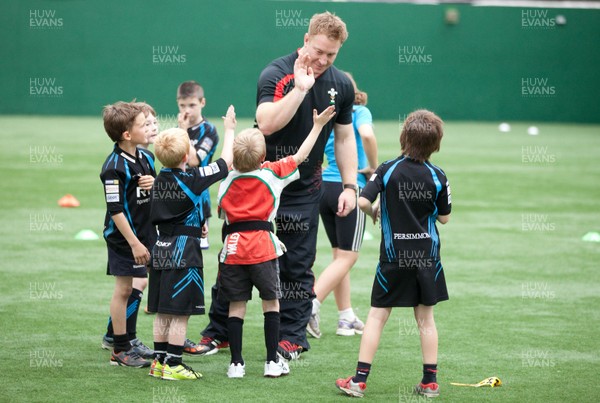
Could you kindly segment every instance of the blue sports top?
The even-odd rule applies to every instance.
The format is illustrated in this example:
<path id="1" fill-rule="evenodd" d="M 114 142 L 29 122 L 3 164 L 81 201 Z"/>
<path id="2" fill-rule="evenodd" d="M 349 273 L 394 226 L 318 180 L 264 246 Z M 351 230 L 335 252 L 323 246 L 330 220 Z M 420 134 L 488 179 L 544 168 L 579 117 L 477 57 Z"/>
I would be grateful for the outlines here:
<path id="1" fill-rule="evenodd" d="M 361 125 L 366 124 L 372 125 L 372 115 L 368 108 L 362 105 L 354 105 L 352 116 L 353 127 L 357 145 L 358 165 L 359 170 L 368 166 L 368 159 L 366 155 L 358 129 Z M 332 182 L 341 182 L 342 180 L 335 158 L 334 147 L 334 133 L 332 131 L 326 144 L 325 153 L 328 161 L 328 165 L 323 171 L 322 175 L 323 181 Z M 360 188 L 363 188 L 366 184 L 366 179 L 365 175 L 359 173 L 357 176 L 357 183 Z"/>

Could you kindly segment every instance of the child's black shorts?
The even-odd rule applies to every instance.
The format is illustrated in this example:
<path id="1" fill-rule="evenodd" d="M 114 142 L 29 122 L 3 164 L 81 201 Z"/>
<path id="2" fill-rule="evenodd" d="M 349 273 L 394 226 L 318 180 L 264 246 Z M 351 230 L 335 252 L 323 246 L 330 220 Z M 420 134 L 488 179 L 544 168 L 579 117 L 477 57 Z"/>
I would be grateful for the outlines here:
<path id="1" fill-rule="evenodd" d="M 107 275 L 120 276 L 129 276 L 143 278 L 147 277 L 147 265 L 137 265 L 132 257 L 123 256 L 108 247 L 108 254 Z"/>
<path id="2" fill-rule="evenodd" d="M 200 315 L 205 313 L 203 269 L 199 268 L 170 269 L 164 270 L 157 270 L 151 267 L 149 270 L 149 284 L 148 307 L 149 312 L 184 316 L 191 315 Z"/>
<path id="3" fill-rule="evenodd" d="M 430 265 L 424 268 L 408 268 L 396 262 L 392 263 L 386 262 L 379 262 L 377 268 L 371 295 L 371 307 L 414 307 L 420 304 L 430 306 L 434 305 L 438 302 L 449 299 L 447 291 L 443 269 L 441 263 Z"/>
<path id="4" fill-rule="evenodd" d="M 281 295 L 278 260 L 274 259 L 266 262 L 248 265 L 232 265 L 220 263 L 218 279 L 219 291 L 218 298 L 222 301 L 247 301 L 252 299 L 252 287 L 255 286 L 259 291 L 260 298 L 263 300 L 271 300 L 280 299 Z"/>

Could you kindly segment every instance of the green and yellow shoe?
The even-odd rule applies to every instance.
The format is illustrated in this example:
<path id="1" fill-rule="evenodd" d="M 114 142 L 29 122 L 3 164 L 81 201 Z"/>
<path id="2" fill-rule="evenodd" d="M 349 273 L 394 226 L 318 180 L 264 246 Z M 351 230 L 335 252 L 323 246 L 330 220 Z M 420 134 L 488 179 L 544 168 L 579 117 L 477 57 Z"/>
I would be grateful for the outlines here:
<path id="1" fill-rule="evenodd" d="M 163 373 L 164 365 L 160 363 L 157 359 L 154 359 L 150 368 L 149 376 L 151 376 L 157 378 L 162 378 Z"/>
<path id="2" fill-rule="evenodd" d="M 202 377 L 201 373 L 194 370 L 186 364 L 182 363 L 176 366 L 171 366 L 168 364 L 164 364 L 162 371 L 162 380 L 170 380 L 174 381 L 179 380 L 194 380 L 198 379 Z"/>

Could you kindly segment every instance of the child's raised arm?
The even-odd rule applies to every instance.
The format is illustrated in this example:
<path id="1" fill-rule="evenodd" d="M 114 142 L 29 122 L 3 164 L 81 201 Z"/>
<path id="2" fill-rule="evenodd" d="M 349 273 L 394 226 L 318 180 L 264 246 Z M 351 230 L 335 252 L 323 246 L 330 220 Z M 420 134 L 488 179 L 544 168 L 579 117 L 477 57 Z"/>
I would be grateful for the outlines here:
<path id="1" fill-rule="evenodd" d="M 229 168 L 231 168 L 233 161 L 233 145 L 235 130 L 237 124 L 235 110 L 233 105 L 230 105 L 227 111 L 225 116 L 223 116 L 225 131 L 224 136 L 223 147 L 221 152 L 221 156 L 226 162 Z"/>
<path id="2" fill-rule="evenodd" d="M 296 153 L 292 156 L 298 166 L 307 158 L 315 143 L 324 125 L 332 119 L 335 114 L 335 106 L 330 106 L 321 113 L 317 115 L 317 110 L 313 108 L 313 120 L 314 124 L 312 129 Z"/>

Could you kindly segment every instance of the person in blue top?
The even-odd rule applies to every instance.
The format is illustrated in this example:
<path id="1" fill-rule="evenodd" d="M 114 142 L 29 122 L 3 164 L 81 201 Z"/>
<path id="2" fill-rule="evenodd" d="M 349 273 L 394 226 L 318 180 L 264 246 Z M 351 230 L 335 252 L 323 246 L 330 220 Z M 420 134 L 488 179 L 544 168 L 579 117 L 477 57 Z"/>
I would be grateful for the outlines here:
<path id="1" fill-rule="evenodd" d="M 358 259 L 358 252 L 361 246 L 365 227 L 365 214 L 357 209 L 344 217 L 337 215 L 337 202 L 340 194 L 343 190 L 342 179 L 336 162 L 334 150 L 334 136 L 332 131 L 325 148 L 328 164 L 322 174 L 323 183 L 322 187 L 323 191 L 320 203 L 320 215 L 332 248 L 333 260 L 322 272 L 315 284 L 314 290 L 316 295 L 307 329 L 308 334 L 316 338 L 321 338 L 319 311 L 321 304 L 333 289 L 339 313 L 336 335 L 349 336 L 362 333 L 364 325 L 355 315 L 351 305 L 350 288 L 350 270 Z M 362 189 L 378 165 L 377 158 L 377 145 L 372 123 L 372 114 L 366 106 L 368 97 L 366 93 L 359 90 L 351 74 L 345 73 L 353 84 L 355 92 L 352 119 L 358 154 L 358 164 L 357 185 Z"/>

